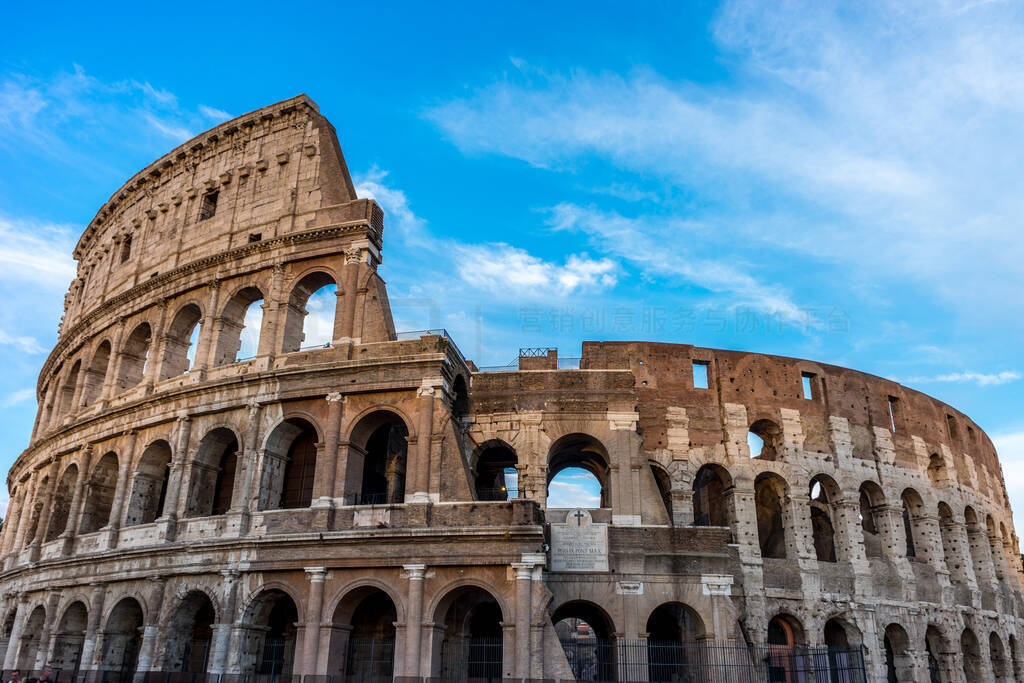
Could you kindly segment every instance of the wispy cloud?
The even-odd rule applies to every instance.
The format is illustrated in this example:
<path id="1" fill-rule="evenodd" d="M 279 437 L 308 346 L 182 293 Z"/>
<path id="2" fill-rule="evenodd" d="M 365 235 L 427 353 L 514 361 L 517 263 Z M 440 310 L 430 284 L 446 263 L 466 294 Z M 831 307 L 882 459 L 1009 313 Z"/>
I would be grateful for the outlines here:
<path id="1" fill-rule="evenodd" d="M 218 122 L 231 119 L 233 116 L 224 110 L 202 104 L 197 107 L 200 113 L 210 119 Z"/>
<path id="2" fill-rule="evenodd" d="M 14 219 L 0 214 L 0 281 L 39 285 L 52 289 L 65 290 L 75 274 L 75 263 L 71 255 L 77 230 L 70 226 L 53 224 L 41 221 Z"/>
<path id="3" fill-rule="evenodd" d="M 24 403 L 35 398 L 35 390 L 31 388 L 27 388 L 12 392 L 8 394 L 0 400 L 0 406 L 8 408 Z"/>
<path id="4" fill-rule="evenodd" d="M 535 298 L 539 296 L 546 297 L 552 294 L 565 295 L 580 290 L 599 291 L 616 285 L 615 264 L 609 259 L 592 260 L 585 254 L 570 254 L 563 265 L 546 261 L 522 249 L 499 243 L 486 245 L 465 245 L 456 247 L 458 271 L 464 281 L 475 287 L 506 296 Z"/>
<path id="5" fill-rule="evenodd" d="M 29 354 L 36 354 L 43 353 L 47 350 L 40 344 L 38 340 L 31 336 L 21 335 L 12 335 L 0 330 L 0 345 L 12 347 L 21 352 Z"/>
<path id="6" fill-rule="evenodd" d="M 911 377 L 900 381 L 910 384 L 945 383 L 952 383 L 975 384 L 982 387 L 1003 385 L 1021 379 L 1021 374 L 1015 371 L 1005 371 L 994 373 L 982 373 L 970 371 L 963 371 L 936 375 Z"/>

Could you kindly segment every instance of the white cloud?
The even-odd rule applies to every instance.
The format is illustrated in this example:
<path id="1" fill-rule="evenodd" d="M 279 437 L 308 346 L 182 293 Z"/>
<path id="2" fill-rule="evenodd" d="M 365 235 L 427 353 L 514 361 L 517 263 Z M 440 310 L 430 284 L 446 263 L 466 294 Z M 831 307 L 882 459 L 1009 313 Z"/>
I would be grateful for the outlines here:
<path id="1" fill-rule="evenodd" d="M 198 108 L 202 115 L 217 122 L 228 120 L 233 118 L 231 114 L 221 109 L 210 107 L 201 103 Z"/>
<path id="2" fill-rule="evenodd" d="M 4 331 L 0 331 L 0 345 L 6 346 L 10 346 L 24 353 L 33 354 L 43 353 L 47 350 L 33 337 L 24 335 L 11 335 Z"/>
<path id="3" fill-rule="evenodd" d="M 0 400 L 0 406 L 7 408 L 24 403 L 35 398 L 35 390 L 31 388 L 27 388 L 12 392 Z"/>
<path id="4" fill-rule="evenodd" d="M 982 387 L 1003 385 L 1021 379 L 1021 374 L 1014 371 L 1004 371 L 996 373 L 982 373 L 970 371 L 964 371 L 937 375 L 929 377 L 913 377 L 902 381 L 906 383 L 971 383 Z"/>
<path id="5" fill-rule="evenodd" d="M 6 217 L 0 214 L 0 281 L 44 286 L 51 289 L 65 290 L 76 274 L 76 266 L 71 254 L 74 244 L 76 230 L 67 226 L 32 220 L 19 220 Z"/>
<path id="6" fill-rule="evenodd" d="M 433 242 L 426 231 L 425 221 L 416 215 L 411 209 L 407 198 L 404 192 L 386 183 L 388 173 L 374 166 L 365 174 L 354 177 L 357 196 L 375 200 L 386 214 L 385 229 L 395 228 L 398 238 L 408 246 L 428 246 Z"/>
<path id="7" fill-rule="evenodd" d="M 194 134 L 188 129 L 182 126 L 166 122 L 161 120 L 152 114 L 147 113 L 142 116 L 149 122 L 149 124 L 154 128 L 164 135 L 179 143 L 194 137 Z"/>
<path id="8" fill-rule="evenodd" d="M 458 271 L 463 280 L 473 286 L 504 296 L 535 298 L 549 297 L 553 294 L 563 296 L 579 290 L 598 291 L 614 286 L 616 282 L 614 263 L 608 259 L 592 260 L 585 254 L 570 254 L 562 265 L 544 260 L 522 249 L 502 243 L 482 245 L 462 245 L 456 247 Z"/>

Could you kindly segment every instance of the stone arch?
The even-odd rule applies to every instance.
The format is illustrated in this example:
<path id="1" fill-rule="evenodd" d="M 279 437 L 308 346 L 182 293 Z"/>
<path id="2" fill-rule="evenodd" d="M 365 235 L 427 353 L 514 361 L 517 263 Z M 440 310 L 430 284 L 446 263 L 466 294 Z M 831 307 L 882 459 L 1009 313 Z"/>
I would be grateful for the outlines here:
<path id="1" fill-rule="evenodd" d="M 827 649 L 827 663 L 830 682 L 851 681 L 856 679 L 859 663 L 852 655 L 862 643 L 862 634 L 853 621 L 840 614 L 832 617 L 825 621 L 823 628 L 823 642 Z"/>
<path id="2" fill-rule="evenodd" d="M 925 649 L 929 678 L 929 683 L 943 683 L 947 680 L 951 671 L 950 661 L 951 657 L 951 651 L 948 640 L 942 631 L 932 624 L 928 624 L 925 633 Z"/>
<path id="3" fill-rule="evenodd" d="M 735 520 L 735 512 L 732 495 L 734 485 L 732 477 L 727 469 L 720 464 L 708 463 L 699 468 L 693 480 L 693 515 L 695 526 L 706 526 L 733 527 Z"/>
<path id="4" fill-rule="evenodd" d="M 222 310 L 219 319 L 214 351 L 213 366 L 223 366 L 243 359 L 239 357 L 244 345 L 247 355 L 250 350 L 253 356 L 257 355 L 261 339 L 264 295 L 258 287 L 249 285 L 241 288 L 232 295 Z M 249 339 L 247 344 L 243 344 L 243 335 L 247 329 L 252 332 L 255 326 L 255 339 Z"/>
<path id="5" fill-rule="evenodd" d="M 957 527 L 952 510 L 949 505 L 941 501 L 937 504 L 937 510 L 942 548 L 946 567 L 950 574 L 951 580 L 955 583 L 966 583 L 966 572 L 962 562 L 962 558 L 958 550 L 959 545 Z"/>
<path id="6" fill-rule="evenodd" d="M 359 586 L 351 587 L 340 597 L 333 612 L 331 638 L 328 660 L 328 673 L 342 680 L 388 680 L 393 676 L 396 650 L 396 624 L 399 620 L 399 608 L 392 593 L 379 586 L 365 583 Z"/>
<path id="7" fill-rule="evenodd" d="M 101 661 L 101 670 L 120 673 L 122 680 L 131 679 L 137 669 L 144 625 L 144 611 L 138 600 L 132 597 L 124 597 L 116 603 L 110 612 L 103 627 Z"/>
<path id="8" fill-rule="evenodd" d="M 804 672 L 809 670 L 809 662 L 804 650 L 806 638 L 803 626 L 799 619 L 789 613 L 778 613 L 769 620 L 765 636 L 768 644 L 766 662 L 773 681 L 799 681 Z"/>
<path id="9" fill-rule="evenodd" d="M 434 640 L 433 665 L 433 675 L 446 680 L 485 679 L 498 679 L 504 675 L 504 640 L 503 621 L 507 612 L 494 592 L 475 582 L 464 582 L 440 595 L 431 613 L 440 631 Z"/>
<path id="10" fill-rule="evenodd" d="M 914 667 L 909 645 L 909 640 L 906 630 L 900 625 L 896 623 L 890 623 L 885 628 L 883 635 L 883 649 L 887 680 L 891 683 L 914 680 Z"/>
<path id="11" fill-rule="evenodd" d="M 753 422 L 748 429 L 748 445 L 750 449 L 750 457 L 772 461 L 777 460 L 781 452 L 783 436 L 783 431 L 778 423 L 770 419 L 762 418 Z"/>
<path id="12" fill-rule="evenodd" d="M 141 383 L 148 360 L 152 341 L 151 326 L 144 321 L 135 327 L 124 343 L 120 352 L 119 374 L 117 379 L 119 391 L 125 391 Z"/>
<path id="13" fill-rule="evenodd" d="M 768 645 L 792 648 L 806 645 L 806 635 L 801 621 L 793 615 L 785 612 L 779 612 L 769 620 L 766 635 Z"/>
<path id="14" fill-rule="evenodd" d="M 337 291 L 337 280 L 333 275 L 323 270 L 318 269 L 308 273 L 301 277 L 292 288 L 289 298 L 285 316 L 282 352 L 287 353 L 299 351 L 308 337 L 306 325 L 308 315 L 307 304 L 312 297 L 323 289 L 333 287 Z M 333 338 L 334 322 L 333 310 L 327 338 L 328 345 Z"/>
<path id="15" fill-rule="evenodd" d="M 923 523 L 924 507 L 923 501 L 919 493 L 914 488 L 906 488 L 901 495 L 903 528 L 906 546 L 905 551 L 907 557 L 921 557 L 927 559 L 927 532 Z"/>
<path id="16" fill-rule="evenodd" d="M 881 513 L 886 505 L 885 495 L 881 488 L 876 482 L 868 480 L 862 483 L 859 489 L 859 512 L 863 543 L 866 557 L 871 558 L 880 558 L 884 556 L 883 544 L 885 540 L 881 520 Z"/>
<path id="17" fill-rule="evenodd" d="M 993 567 L 996 578 L 1001 581 L 1005 580 L 1004 561 L 1002 542 L 992 515 L 990 514 L 986 516 L 986 530 Z"/>
<path id="18" fill-rule="evenodd" d="M 57 486 L 53 494 L 52 508 L 48 528 L 44 536 L 44 541 L 52 541 L 65 532 L 69 523 L 70 508 L 74 490 L 79 474 L 77 465 L 73 463 L 66 467 L 58 480 Z"/>
<path id="19" fill-rule="evenodd" d="M 766 558 L 785 559 L 787 555 L 787 538 L 785 504 L 788 498 L 788 484 L 780 475 L 770 472 L 761 472 L 754 481 L 754 499 L 756 511 L 759 544 L 762 557 Z"/>
<path id="20" fill-rule="evenodd" d="M 932 453 L 929 458 L 927 472 L 929 479 L 934 487 L 945 487 L 949 482 L 949 473 L 944 458 L 938 453 Z"/>
<path id="21" fill-rule="evenodd" d="M 192 461 L 188 495 L 185 513 L 185 517 L 198 517 L 224 514 L 231 508 L 239 453 L 239 439 L 233 430 L 227 427 L 217 427 L 207 432 L 201 441 Z"/>
<path id="22" fill-rule="evenodd" d="M 17 668 L 24 670 L 35 669 L 38 655 L 41 636 L 46 623 L 46 611 L 43 605 L 38 605 L 30 611 L 22 629 L 17 658 Z"/>
<path id="23" fill-rule="evenodd" d="M 27 546 L 33 543 L 37 537 L 41 538 L 45 530 L 40 529 L 39 527 L 46 501 L 46 494 L 49 490 L 51 481 L 49 476 L 44 476 L 37 485 L 35 493 L 32 497 L 32 504 L 29 511 L 30 515 L 26 534 L 24 538 L 24 544 Z"/>
<path id="24" fill-rule="evenodd" d="M 695 609 L 683 603 L 671 602 L 658 605 L 651 613 L 646 621 L 647 644 L 648 680 L 653 682 L 686 680 L 694 665 L 703 660 L 697 646 L 707 639 L 706 629 L 702 618 Z"/>
<path id="25" fill-rule="evenodd" d="M 659 463 L 653 460 L 649 460 L 648 465 L 653 477 L 661 503 L 664 508 L 669 524 L 673 524 L 674 516 L 672 497 L 672 485 L 671 476 L 667 470 Z"/>
<path id="26" fill-rule="evenodd" d="M 212 626 L 216 621 L 216 612 L 215 603 L 205 591 L 192 589 L 182 596 L 173 610 L 167 625 L 164 640 L 163 670 L 175 672 L 206 673 L 209 665 L 213 636 Z"/>
<path id="27" fill-rule="evenodd" d="M 352 496 L 352 502 L 356 504 L 384 504 L 405 502 L 406 472 L 408 456 L 409 422 L 404 416 L 388 407 L 374 409 L 363 413 L 354 423 L 349 436 L 346 481 L 358 483 L 358 488 Z"/>
<path id="28" fill-rule="evenodd" d="M 986 531 L 979 522 L 978 516 L 973 507 L 967 505 L 964 511 L 964 516 L 968 538 L 970 553 L 975 574 L 979 583 L 983 583 L 984 577 L 989 576 L 992 566 L 992 558 Z"/>
<path id="29" fill-rule="evenodd" d="M 111 352 L 111 345 L 108 340 L 104 340 L 97 347 L 83 379 L 83 407 L 91 406 L 101 397 L 103 388 L 109 368 Z"/>
<path id="30" fill-rule="evenodd" d="M 984 680 L 981 652 L 977 638 L 972 630 L 968 627 L 963 630 L 960 639 L 960 646 L 963 664 L 963 673 L 967 681 L 979 681 Z"/>
<path id="31" fill-rule="evenodd" d="M 475 450 L 472 458 L 476 496 L 478 500 L 507 500 L 519 495 L 518 480 L 518 459 L 513 447 L 499 439 L 493 439 L 483 443 Z"/>
<path id="32" fill-rule="evenodd" d="M 165 507 L 170 465 L 172 455 L 170 446 L 167 441 L 160 439 L 152 443 L 143 451 L 132 479 L 131 496 L 125 515 L 124 527 L 151 523 L 168 512 Z"/>
<path id="33" fill-rule="evenodd" d="M 66 415 L 74 412 L 74 401 L 78 387 L 79 377 L 82 364 L 81 360 L 77 359 L 72 365 L 64 382 L 61 390 L 60 403 L 58 411 L 58 415 Z"/>
<path id="34" fill-rule="evenodd" d="M 265 585 L 247 604 L 242 620 L 242 634 L 239 640 L 239 660 L 242 673 L 253 673 L 278 676 L 289 676 L 293 672 L 296 653 L 295 649 L 298 623 L 300 619 L 298 604 L 294 597 L 280 587 Z"/>
<path id="35" fill-rule="evenodd" d="M 167 329 L 163 342 L 164 348 L 160 374 L 161 380 L 179 376 L 188 372 L 194 362 L 190 357 L 190 350 L 194 355 L 193 336 L 198 331 L 202 318 L 202 312 L 199 306 L 194 303 L 188 303 L 178 310 Z"/>
<path id="36" fill-rule="evenodd" d="M 1008 655 L 1011 664 L 1014 680 L 1021 681 L 1024 676 L 1024 668 L 1022 665 L 1020 653 L 1015 635 L 1011 634 L 1008 637 Z"/>
<path id="37" fill-rule="evenodd" d="M 584 600 L 571 600 L 562 604 L 552 612 L 551 619 L 558 637 L 561 642 L 569 660 L 569 664 L 577 680 L 617 680 L 616 629 L 612 619 L 605 609 L 592 602 Z"/>
<path id="38" fill-rule="evenodd" d="M 564 470 L 570 468 L 584 470 L 596 478 L 600 488 L 600 493 L 597 507 L 611 507 L 610 474 L 610 460 L 607 449 L 597 438 L 583 433 L 571 433 L 558 438 L 549 448 L 547 458 L 547 477 L 548 497 L 550 497 L 550 488 L 555 477 Z M 572 505 L 569 507 L 596 507 L 592 505 Z"/>
<path id="39" fill-rule="evenodd" d="M 77 673 L 81 665 L 82 650 L 85 638 L 88 623 L 88 609 L 82 600 L 75 600 L 65 608 L 53 637 L 54 644 L 53 655 L 49 663 L 56 669 L 62 672 L 68 672 L 73 675 Z"/>
<path id="40" fill-rule="evenodd" d="M 92 475 L 89 480 L 79 529 L 79 533 L 89 533 L 98 530 L 110 522 L 113 500 L 116 488 L 118 473 L 118 458 L 114 452 L 110 451 L 103 455 L 92 469 Z"/>
<path id="41" fill-rule="evenodd" d="M 1008 680 L 1010 675 L 1010 670 L 1001 638 L 997 632 L 991 631 L 989 638 L 989 648 L 991 668 L 996 681 L 1001 681 Z"/>
<path id="42" fill-rule="evenodd" d="M 311 503 L 318 450 L 321 440 L 319 430 L 311 420 L 300 417 L 288 417 L 281 421 L 267 436 L 264 449 L 264 461 L 259 500 L 259 510 L 309 507 Z"/>
<path id="43" fill-rule="evenodd" d="M 837 548 L 835 528 L 833 522 L 834 507 L 841 497 L 841 493 L 837 483 L 829 476 L 825 474 L 819 474 L 811 479 L 809 486 L 810 519 L 812 528 L 812 538 L 817 560 L 821 562 L 837 562 Z"/>

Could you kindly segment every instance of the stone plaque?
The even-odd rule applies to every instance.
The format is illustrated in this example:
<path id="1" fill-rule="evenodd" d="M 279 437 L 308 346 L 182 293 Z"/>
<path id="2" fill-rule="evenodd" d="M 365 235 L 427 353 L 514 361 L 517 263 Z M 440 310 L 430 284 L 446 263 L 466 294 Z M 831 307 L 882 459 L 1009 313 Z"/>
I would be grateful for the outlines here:
<path id="1" fill-rule="evenodd" d="M 590 513 L 583 509 L 574 509 L 568 513 L 565 524 L 551 524 L 551 571 L 580 572 L 608 572 L 608 547 L 607 524 L 594 524 Z"/>

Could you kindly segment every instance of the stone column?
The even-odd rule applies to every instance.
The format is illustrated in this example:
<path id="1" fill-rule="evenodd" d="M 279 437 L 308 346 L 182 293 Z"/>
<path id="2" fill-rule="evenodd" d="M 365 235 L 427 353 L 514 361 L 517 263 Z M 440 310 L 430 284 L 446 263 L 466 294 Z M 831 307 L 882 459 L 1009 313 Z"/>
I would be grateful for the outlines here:
<path id="1" fill-rule="evenodd" d="M 735 581 L 733 575 L 702 574 L 701 579 L 703 595 L 711 596 L 712 608 L 712 631 L 715 639 L 720 645 L 734 640 L 734 634 L 732 630 L 733 622 L 727 617 L 731 616 L 728 612 L 723 614 L 727 606 L 731 606 L 731 587 Z"/>
<path id="2" fill-rule="evenodd" d="M 111 354 L 108 364 L 107 372 L 104 383 L 100 400 L 109 401 L 118 393 L 117 385 L 122 363 L 122 342 L 126 325 L 126 318 L 119 316 L 116 326 L 111 344 Z"/>
<path id="3" fill-rule="evenodd" d="M 430 503 L 429 491 L 430 471 L 430 463 L 435 399 L 437 395 L 437 388 L 433 385 L 431 380 L 425 380 L 418 389 L 416 402 L 417 414 L 416 454 L 413 470 L 413 487 L 411 497 L 407 497 L 406 502 L 421 503 Z"/>
<path id="4" fill-rule="evenodd" d="M 406 646 L 404 670 L 403 674 L 408 677 L 417 677 L 421 675 L 420 658 L 422 636 L 424 579 L 426 570 L 426 564 L 407 564 L 402 567 L 408 575 L 409 587 L 406 626 Z"/>
<path id="5" fill-rule="evenodd" d="M 258 356 L 266 356 L 272 359 L 282 349 L 283 339 L 278 339 L 278 332 L 283 326 L 281 322 L 281 312 L 287 310 L 289 301 L 283 300 L 284 265 L 278 264 L 273 267 L 271 279 L 270 292 L 266 293 L 262 307 L 264 311 L 257 351 Z"/>
<path id="6" fill-rule="evenodd" d="M 159 636 L 159 626 L 161 622 L 161 613 L 166 586 L 167 576 L 153 576 L 149 578 L 153 583 L 152 595 L 148 605 L 150 613 L 149 618 L 151 623 L 144 625 L 143 637 L 139 652 L 135 679 L 136 683 L 142 683 L 145 679 L 145 672 L 158 669 L 154 661 L 156 642 Z"/>
<path id="7" fill-rule="evenodd" d="M 118 475 L 111 510 L 111 516 L 106 528 L 109 532 L 108 541 L 108 548 L 113 548 L 117 546 L 118 537 L 124 513 L 124 506 L 131 469 L 134 459 L 134 455 L 137 436 L 137 432 L 129 431 L 126 436 L 123 452 L 118 461 Z"/>
<path id="8" fill-rule="evenodd" d="M 93 447 L 89 445 L 83 449 L 79 464 L 79 473 L 74 486 L 68 517 L 67 526 L 61 536 L 62 542 L 62 555 L 66 556 L 72 554 L 75 538 L 78 532 L 81 520 L 85 482 L 89 474 L 93 451 Z"/>
<path id="9" fill-rule="evenodd" d="M 306 567 L 305 571 L 309 577 L 310 584 L 306 615 L 305 632 L 303 638 L 304 649 L 301 670 L 304 674 L 311 675 L 317 673 L 317 663 L 324 592 L 324 586 L 327 572 L 326 567 Z"/>
<path id="10" fill-rule="evenodd" d="M 158 303 L 159 315 L 155 328 L 151 330 L 150 345 L 145 364 L 143 375 L 142 384 L 146 386 L 146 394 L 150 393 L 154 384 L 159 380 L 159 372 L 162 365 L 166 341 L 163 334 L 165 327 L 165 321 L 168 303 L 168 299 L 163 299 Z"/>
<path id="11" fill-rule="evenodd" d="M 97 655 L 96 644 L 97 635 L 101 620 L 106 587 L 101 583 L 93 583 L 89 606 L 86 631 L 83 643 L 81 658 L 81 670 L 92 670 L 96 668 L 96 659 Z"/>
<path id="12" fill-rule="evenodd" d="M 167 489 L 160 521 L 164 522 L 166 527 L 163 531 L 165 540 L 171 541 L 175 538 L 177 513 L 182 482 L 182 474 L 188 452 L 191 433 L 192 418 L 186 414 L 177 418 L 178 425 L 176 443 L 169 469 Z"/>
<path id="13" fill-rule="evenodd" d="M 14 542 L 12 553 L 16 555 L 20 553 L 24 548 L 26 544 L 32 540 L 24 538 L 29 534 L 28 527 L 31 522 L 38 492 L 38 485 L 39 471 L 34 471 L 25 483 L 26 490 L 24 494 L 22 511 L 19 517 L 19 523 Z"/>
<path id="14" fill-rule="evenodd" d="M 53 633 L 58 628 L 57 613 L 60 596 L 59 592 L 54 591 L 47 596 L 46 611 L 46 620 L 39 637 L 39 642 L 35 664 L 35 669 L 41 669 L 48 662 L 51 655 L 51 648 L 53 644 Z"/>
<path id="15" fill-rule="evenodd" d="M 28 617 L 26 607 L 28 600 L 28 595 L 22 592 L 17 599 L 17 605 L 14 623 L 3 662 L 3 670 L 10 670 L 15 668 L 20 648 L 22 632 Z"/>
<path id="16" fill-rule="evenodd" d="M 21 521 L 25 498 L 25 494 L 24 487 L 19 487 L 19 491 L 9 505 L 7 519 L 0 534 L 2 538 L 2 554 L 5 560 L 11 552 Z"/>
<path id="17" fill-rule="evenodd" d="M 29 561 L 34 562 L 38 561 L 41 547 L 47 532 L 55 498 L 54 493 L 57 487 L 57 477 L 59 473 L 59 463 L 55 458 L 50 466 L 48 476 L 43 480 L 48 482 L 49 490 L 38 492 L 44 496 L 39 519 L 31 545 Z"/>
<path id="18" fill-rule="evenodd" d="M 241 468 L 241 472 L 236 472 L 236 480 L 232 494 L 232 503 L 228 514 L 232 519 L 229 525 L 239 535 L 244 535 L 248 530 L 250 514 L 257 509 L 258 490 L 256 494 L 257 501 L 253 499 L 253 482 L 256 475 L 255 470 L 258 458 L 257 451 L 259 432 L 259 425 L 262 408 L 258 403 L 253 402 L 248 405 L 248 416 L 244 440 L 240 450 L 238 464 Z"/>
<path id="19" fill-rule="evenodd" d="M 237 589 L 239 574 L 238 570 L 224 570 L 220 572 L 223 577 L 223 607 L 221 623 L 213 625 L 212 649 L 209 659 L 210 663 L 208 669 L 211 674 L 225 673 L 230 649 L 231 635 L 237 598 Z"/>
<path id="20" fill-rule="evenodd" d="M 511 565 L 515 572 L 516 589 L 515 602 L 515 629 L 514 640 L 515 644 L 513 674 L 518 678 L 526 679 L 539 677 L 542 671 L 532 671 L 532 630 L 533 614 L 532 610 L 533 594 L 533 583 L 538 574 L 537 569 L 543 567 L 546 557 L 542 554 L 523 554 L 520 561 Z"/>
<path id="21" fill-rule="evenodd" d="M 361 248 L 355 247 L 345 251 L 345 263 L 343 275 L 343 296 L 341 301 L 343 305 L 343 314 L 339 323 L 337 314 L 335 321 L 334 339 L 339 340 L 348 339 L 358 343 L 355 332 L 354 327 L 359 271 L 360 272 Z"/>
<path id="22" fill-rule="evenodd" d="M 210 283 L 206 309 L 200 323 L 200 333 L 197 345 L 192 371 L 199 372 L 201 377 L 205 377 L 207 370 L 212 367 L 215 361 L 214 357 L 217 338 L 214 334 L 215 321 L 219 319 L 217 312 L 219 295 L 221 287 L 221 282 L 215 279 Z"/>
<path id="23" fill-rule="evenodd" d="M 344 397 L 338 391 L 327 395 L 328 410 L 323 449 L 317 462 L 313 494 L 313 507 L 329 511 L 334 507 L 334 499 L 338 496 L 337 474 L 339 443 L 339 433 Z M 316 516 L 314 522 L 315 528 L 330 528 L 330 517 L 329 513 Z"/>

